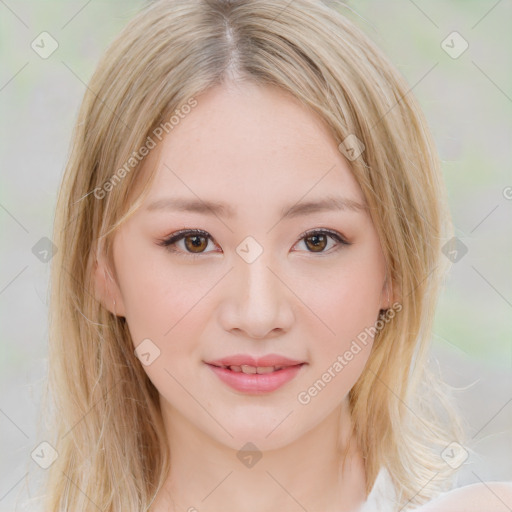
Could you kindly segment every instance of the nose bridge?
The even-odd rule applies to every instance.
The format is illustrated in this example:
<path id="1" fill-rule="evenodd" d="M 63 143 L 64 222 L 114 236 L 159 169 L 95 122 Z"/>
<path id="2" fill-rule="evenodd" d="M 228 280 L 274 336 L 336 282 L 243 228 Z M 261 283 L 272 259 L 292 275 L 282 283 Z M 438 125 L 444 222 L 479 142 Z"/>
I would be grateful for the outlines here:
<path id="1" fill-rule="evenodd" d="M 291 295 L 287 292 L 286 287 L 277 276 L 270 254 L 265 251 L 252 262 L 248 262 L 241 257 L 236 259 L 234 272 L 231 277 L 229 309 L 230 313 L 225 328 L 231 329 L 235 328 L 245 331 L 247 335 L 257 338 L 265 336 L 275 329 L 287 330 L 293 322 L 293 315 L 290 301 Z"/>
<path id="2" fill-rule="evenodd" d="M 237 264 L 236 274 L 241 283 L 241 290 L 238 297 L 241 307 L 252 308 L 254 312 L 260 315 L 275 310 L 280 298 L 276 296 L 280 294 L 279 287 L 275 275 L 270 271 L 271 265 L 269 254 L 265 252 L 254 261 L 249 263 L 242 259 Z"/>

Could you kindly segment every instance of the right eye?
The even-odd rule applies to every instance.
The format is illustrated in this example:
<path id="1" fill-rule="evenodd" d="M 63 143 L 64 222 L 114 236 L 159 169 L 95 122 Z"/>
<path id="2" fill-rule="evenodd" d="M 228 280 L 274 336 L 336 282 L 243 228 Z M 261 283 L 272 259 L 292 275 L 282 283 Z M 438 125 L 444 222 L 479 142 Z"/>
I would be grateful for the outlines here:
<path id="1" fill-rule="evenodd" d="M 196 257 L 200 254 L 214 251 L 205 251 L 208 245 L 208 241 L 214 241 L 210 234 L 204 231 L 195 229 L 195 230 L 188 229 L 184 230 L 181 230 L 172 234 L 168 237 L 160 241 L 159 245 L 166 247 L 171 252 L 187 256 Z M 177 243 L 183 241 L 183 247 L 177 250 Z"/>

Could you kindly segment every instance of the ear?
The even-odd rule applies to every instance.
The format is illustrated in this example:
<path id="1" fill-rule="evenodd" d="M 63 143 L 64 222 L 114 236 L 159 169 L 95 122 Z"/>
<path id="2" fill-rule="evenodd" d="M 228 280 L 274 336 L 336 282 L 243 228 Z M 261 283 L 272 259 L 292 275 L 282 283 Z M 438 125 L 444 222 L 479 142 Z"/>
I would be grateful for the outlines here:
<path id="1" fill-rule="evenodd" d="M 386 272 L 385 280 L 383 286 L 381 296 L 381 305 L 380 310 L 386 310 L 392 308 L 393 304 L 398 300 L 397 294 L 391 278 L 388 272 Z"/>
<path id="2" fill-rule="evenodd" d="M 94 266 L 94 274 L 95 296 L 98 301 L 109 311 L 116 316 L 125 317 L 125 308 L 124 303 L 120 289 L 113 275 L 115 275 L 111 270 L 104 254 L 97 251 Z"/>

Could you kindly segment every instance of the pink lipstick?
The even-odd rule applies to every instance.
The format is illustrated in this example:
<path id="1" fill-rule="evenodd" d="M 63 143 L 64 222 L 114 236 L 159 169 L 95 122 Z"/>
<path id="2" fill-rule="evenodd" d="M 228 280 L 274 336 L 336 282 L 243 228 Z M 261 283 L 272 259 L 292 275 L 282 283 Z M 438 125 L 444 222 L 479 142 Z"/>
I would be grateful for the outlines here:
<path id="1" fill-rule="evenodd" d="M 225 384 L 238 391 L 246 393 L 261 394 L 274 391 L 293 379 L 306 363 L 275 354 L 271 354 L 258 358 L 248 355 L 239 354 L 212 361 L 206 363 L 212 370 Z"/>

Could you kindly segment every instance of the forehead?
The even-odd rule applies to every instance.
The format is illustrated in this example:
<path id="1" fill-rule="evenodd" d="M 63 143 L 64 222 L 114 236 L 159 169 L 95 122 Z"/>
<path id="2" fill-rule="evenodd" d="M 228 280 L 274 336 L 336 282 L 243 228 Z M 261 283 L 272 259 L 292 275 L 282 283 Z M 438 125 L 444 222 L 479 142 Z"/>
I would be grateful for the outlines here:
<path id="1" fill-rule="evenodd" d="M 349 200 L 364 203 L 364 198 L 347 162 L 338 149 L 338 144 L 320 118 L 289 94 L 277 88 L 250 84 L 218 86 L 197 97 L 197 105 L 175 125 L 159 146 L 159 165 L 146 204 L 153 203 L 164 196 L 187 197 L 198 199 L 206 198 L 235 205 L 233 209 L 246 207 L 257 208 L 275 203 L 277 207 L 304 199 L 317 199 L 324 196 L 340 195 Z"/>

